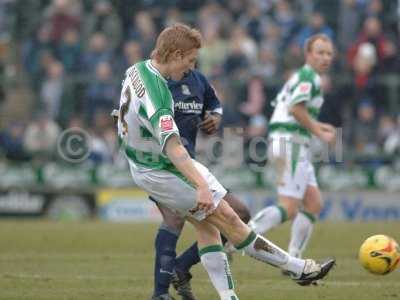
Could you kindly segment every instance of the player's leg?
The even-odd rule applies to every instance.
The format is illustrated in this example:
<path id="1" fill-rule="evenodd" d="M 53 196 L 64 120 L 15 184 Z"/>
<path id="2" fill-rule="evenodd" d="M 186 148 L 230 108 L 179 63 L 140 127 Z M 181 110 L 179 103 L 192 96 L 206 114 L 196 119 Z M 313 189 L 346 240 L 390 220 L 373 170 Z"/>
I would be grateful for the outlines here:
<path id="1" fill-rule="evenodd" d="M 175 264 L 176 252 L 176 244 L 184 225 L 184 219 L 166 207 L 155 201 L 150 197 L 156 204 L 162 215 L 163 221 L 160 226 L 155 239 L 155 255 L 154 278 L 154 287 L 153 298 L 168 294 L 169 287 L 172 277 Z"/>
<path id="2" fill-rule="evenodd" d="M 292 265 L 286 252 L 277 247 L 271 243 L 267 242 L 272 247 L 270 251 L 261 251 L 264 245 L 267 240 L 258 235 L 247 226 L 240 219 L 229 206 L 226 202 L 222 201 L 221 202 L 213 214 L 209 216 L 206 220 L 214 225 L 221 230 L 222 233 L 234 244 L 237 249 L 243 250 L 251 256 L 258 258 L 262 261 L 269 263 L 275 266 L 284 268 L 288 267 L 291 270 Z M 304 263 L 302 260 L 294 259 L 293 273 L 300 273 L 304 267 Z M 275 247 L 275 251 L 271 251 Z M 289 266 L 285 265 L 289 262 Z"/>
<path id="3" fill-rule="evenodd" d="M 309 241 L 313 231 L 314 224 L 317 218 L 321 211 L 322 207 L 321 194 L 318 187 L 312 185 L 308 185 L 305 194 L 303 202 L 303 208 L 297 215 L 294 220 L 292 224 L 291 233 L 291 239 L 290 239 L 288 252 L 292 255 L 297 257 L 301 257 Z"/>
<path id="4" fill-rule="evenodd" d="M 315 174 L 315 170 L 310 160 L 307 159 L 300 163 L 297 171 L 302 174 L 297 180 L 297 184 L 302 187 L 304 186 L 303 205 L 303 210 L 298 213 L 292 224 L 291 233 L 291 238 L 289 244 L 289 253 L 300 258 L 304 250 L 307 245 L 312 233 L 314 224 L 322 208 L 322 200 Z"/>
<path id="5" fill-rule="evenodd" d="M 268 149 L 271 165 L 275 171 L 276 175 L 276 180 L 278 199 L 278 204 L 271 206 L 265 208 L 256 214 L 249 223 L 249 225 L 257 234 L 264 234 L 269 230 L 285 222 L 285 221 L 293 219 L 297 214 L 299 203 L 303 197 L 305 187 L 301 188 L 296 179 L 301 175 L 298 171 L 298 166 L 292 163 L 292 147 L 290 146 L 282 150 L 278 147 L 273 148 L 276 145 L 281 146 L 276 141 L 274 145 L 273 142 Z"/>
<path id="6" fill-rule="evenodd" d="M 222 200 L 215 211 L 211 215 L 207 217 L 206 221 L 216 226 L 235 246 L 238 250 L 242 250 L 250 256 L 260 261 L 270 264 L 274 266 L 291 272 L 292 276 L 298 283 L 303 285 L 310 284 L 316 280 L 320 279 L 327 274 L 334 264 L 334 259 L 326 260 L 321 265 L 312 260 L 305 260 L 290 256 L 287 252 L 283 250 L 265 238 L 255 233 L 245 224 L 241 220 L 228 204 Z"/>
<path id="7" fill-rule="evenodd" d="M 184 252 L 176 259 L 176 267 L 179 271 L 186 272 L 194 265 L 198 263 L 200 259 L 198 255 L 198 250 L 197 243 L 195 243 Z M 235 196 L 229 192 L 223 198 L 232 208 L 238 215 L 241 220 L 245 223 L 249 222 L 250 217 L 250 213 L 247 207 Z M 221 239 L 223 244 L 228 240 L 221 234 Z"/>
<path id="8" fill-rule="evenodd" d="M 237 197 L 232 193 L 228 191 L 224 198 L 223 198 L 235 212 L 243 222 L 243 223 L 247 224 L 249 221 L 251 217 L 249 210 L 243 202 Z"/>
<path id="9" fill-rule="evenodd" d="M 324 277 L 334 264 L 333 260 L 327 261 L 322 264 L 317 264 L 311 260 L 304 260 L 291 257 L 284 251 L 259 235 L 257 235 L 245 224 L 240 219 L 232 209 L 222 198 L 226 195 L 226 191 L 213 175 L 203 166 L 195 161 L 195 165 L 207 181 L 210 188 L 213 192 L 213 198 L 216 209 L 207 219 L 221 231 L 239 249 L 243 250 L 250 255 L 262 261 L 291 271 L 300 283 L 309 284 L 316 280 Z M 178 210 L 198 220 L 203 220 L 206 215 L 203 211 L 190 212 L 196 204 L 196 191 L 177 176 L 165 171 L 137 172 L 131 167 L 136 183 L 152 195 L 154 199 L 175 210 Z"/>
<path id="10" fill-rule="evenodd" d="M 250 221 L 251 217 L 250 212 L 246 205 L 237 197 L 232 193 L 228 191 L 228 192 L 223 199 L 227 202 L 238 215 L 241 220 L 246 224 Z M 221 239 L 224 246 L 225 253 L 228 255 L 228 259 L 229 259 L 231 263 L 233 258 L 232 255 L 236 250 L 233 244 L 230 242 L 228 240 L 222 233 L 221 235 Z"/>
<path id="11" fill-rule="evenodd" d="M 170 208 L 175 211 L 192 216 L 200 220 L 204 219 L 206 215 L 203 211 L 197 211 L 193 214 L 189 212 L 196 206 L 196 190 L 179 176 L 174 173 L 162 170 L 154 170 L 151 172 L 138 172 L 132 166 L 131 170 L 137 184 L 151 195 L 153 199 L 165 206 Z M 226 190 L 216 181 L 214 177 L 211 178 L 207 168 L 199 164 L 196 165 L 209 182 L 210 188 L 214 190 L 213 197 L 215 207 L 226 194 Z M 199 232 L 203 232 L 203 236 L 200 236 L 200 242 L 201 246 L 213 245 L 220 242 L 220 238 L 219 231 L 209 224 L 207 228 L 213 228 L 208 230 L 201 228 Z M 224 258 L 225 254 L 218 250 L 218 253 L 206 255 L 205 257 L 213 257 L 213 260 L 217 260 L 219 266 L 225 266 L 225 268 L 218 268 L 220 275 L 213 275 L 209 277 L 213 280 L 220 280 L 217 278 L 223 278 L 227 279 L 227 273 L 229 270 L 227 262 Z M 238 299 L 231 290 L 230 284 L 227 289 L 223 285 L 213 282 L 217 288 L 225 292 L 219 291 L 224 300 Z M 205 267 L 215 265 L 213 264 L 205 263 Z M 214 240 L 209 240 L 210 235 Z M 210 270 L 214 273 L 217 270 Z M 207 262 L 207 258 L 203 259 Z"/>
<path id="12" fill-rule="evenodd" d="M 257 234 L 264 234 L 271 229 L 287 221 L 287 220 L 291 220 L 297 215 L 299 203 L 301 200 L 289 196 L 283 195 L 278 195 L 278 202 L 279 204 L 266 207 L 260 211 L 250 220 L 249 225 Z"/>
<path id="13" fill-rule="evenodd" d="M 203 266 L 207 272 L 212 283 L 219 295 L 221 300 L 237 300 L 239 299 L 234 291 L 234 285 L 228 262 L 227 257 L 223 250 L 220 237 L 220 233 L 216 227 L 209 223 L 204 221 L 198 221 L 193 218 L 187 218 L 193 224 L 196 230 L 200 258 Z"/>
<path id="14" fill-rule="evenodd" d="M 190 272 L 190 268 L 194 265 L 200 262 L 199 250 L 198 249 L 197 242 L 192 245 L 176 258 L 175 273 L 172 282 L 179 295 L 183 296 L 183 300 L 191 300 L 195 299 L 193 295 L 190 283 L 192 276 Z M 244 223 L 248 222 L 250 218 L 250 213 L 246 206 L 235 196 L 229 192 L 223 197 L 233 209 L 239 216 Z M 221 236 L 222 244 L 224 244 L 227 240 L 222 234 Z"/>

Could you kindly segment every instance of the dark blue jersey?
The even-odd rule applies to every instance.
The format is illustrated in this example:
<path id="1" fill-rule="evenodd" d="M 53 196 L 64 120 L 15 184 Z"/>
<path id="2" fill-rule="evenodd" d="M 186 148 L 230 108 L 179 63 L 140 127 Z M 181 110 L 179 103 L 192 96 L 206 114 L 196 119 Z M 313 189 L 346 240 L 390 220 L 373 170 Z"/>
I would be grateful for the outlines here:
<path id="1" fill-rule="evenodd" d="M 204 75 L 195 69 L 187 73 L 180 81 L 168 80 L 168 86 L 172 94 L 174 102 L 174 118 L 180 133 L 181 138 L 185 147 L 193 159 L 195 156 L 195 146 L 199 123 L 201 122 L 204 117 L 206 111 L 216 112 L 222 114 L 222 108 L 213 88 L 211 86 Z"/>

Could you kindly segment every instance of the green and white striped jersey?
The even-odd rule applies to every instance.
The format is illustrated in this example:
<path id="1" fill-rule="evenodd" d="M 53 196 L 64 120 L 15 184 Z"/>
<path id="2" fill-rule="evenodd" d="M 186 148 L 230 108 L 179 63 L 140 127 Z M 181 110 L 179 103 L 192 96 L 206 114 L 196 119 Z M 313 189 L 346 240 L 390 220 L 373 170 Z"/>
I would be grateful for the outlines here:
<path id="1" fill-rule="evenodd" d="M 120 100 L 120 117 L 118 123 L 118 134 L 124 151 L 129 160 L 138 168 L 151 170 L 154 169 L 175 170 L 173 165 L 163 152 L 167 139 L 172 135 L 180 136 L 178 129 L 173 118 L 174 114 L 174 108 L 172 96 L 167 86 L 167 82 L 151 63 L 149 59 L 145 61 L 139 62 L 127 69 L 125 78 L 123 82 Z"/>
<path id="2" fill-rule="evenodd" d="M 277 95 L 274 112 L 270 121 L 269 128 L 270 135 L 273 137 L 291 137 L 295 136 L 300 137 L 304 140 L 308 141 L 311 137 L 311 133 L 300 125 L 294 117 L 289 112 L 292 106 L 299 103 L 304 102 L 311 116 L 316 119 L 319 115 L 320 109 L 323 103 L 323 98 L 320 85 L 320 77 L 309 65 L 305 65 L 294 73 L 286 83 L 278 95 Z"/>

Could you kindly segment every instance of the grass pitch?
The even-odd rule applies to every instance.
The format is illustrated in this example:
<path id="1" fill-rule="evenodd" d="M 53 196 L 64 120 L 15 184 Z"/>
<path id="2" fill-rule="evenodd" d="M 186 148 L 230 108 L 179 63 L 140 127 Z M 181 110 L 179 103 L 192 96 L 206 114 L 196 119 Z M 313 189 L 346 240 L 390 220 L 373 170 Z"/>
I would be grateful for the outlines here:
<path id="1" fill-rule="evenodd" d="M 157 229 L 157 224 L 114 224 L 95 221 L 72 223 L 61 223 L 46 221 L 33 221 L 1 220 L 0 225 L 0 300 L 7 300 L 110 300 L 149 300 L 152 291 L 153 245 L 153 238 Z M 399 269 L 391 274 L 384 276 L 371 275 L 362 269 L 357 260 L 358 249 L 364 239 L 371 235 L 380 233 L 389 234 L 400 242 L 399 223 L 322 223 L 317 225 L 306 255 L 315 258 L 320 258 L 332 255 L 337 258 L 337 265 L 325 281 L 324 286 L 314 287 L 301 287 L 281 276 L 278 270 L 248 258 L 236 254 L 232 267 L 238 294 L 242 300 L 270 299 L 277 300 L 314 300 L 318 299 L 329 300 L 338 299 L 353 300 L 400 299 L 400 273 Z M 193 287 L 200 300 L 219 299 L 201 266 L 197 265 L 193 270 L 194 277 Z M 290 229 L 287 225 L 270 232 L 269 238 L 286 249 Z M 188 224 L 178 245 L 180 250 L 192 242 L 193 232 Z"/>

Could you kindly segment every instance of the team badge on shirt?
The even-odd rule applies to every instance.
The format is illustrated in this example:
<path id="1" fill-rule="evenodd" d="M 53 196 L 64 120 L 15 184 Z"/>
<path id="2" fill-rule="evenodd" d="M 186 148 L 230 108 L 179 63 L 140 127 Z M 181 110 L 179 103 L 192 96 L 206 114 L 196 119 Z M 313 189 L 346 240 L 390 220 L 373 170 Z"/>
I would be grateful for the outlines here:
<path id="1" fill-rule="evenodd" d="M 299 85 L 299 91 L 302 93 L 307 94 L 305 93 L 310 93 L 312 85 L 310 85 L 312 84 L 308 82 L 304 82 Z"/>
<path id="2" fill-rule="evenodd" d="M 182 94 L 186 95 L 190 95 L 191 94 L 188 86 L 189 85 L 183 84 L 181 85 L 182 93 Z"/>
<path id="3" fill-rule="evenodd" d="M 162 132 L 173 130 L 174 124 L 172 116 L 168 115 L 164 115 L 160 117 L 159 126 L 160 127 Z"/>

